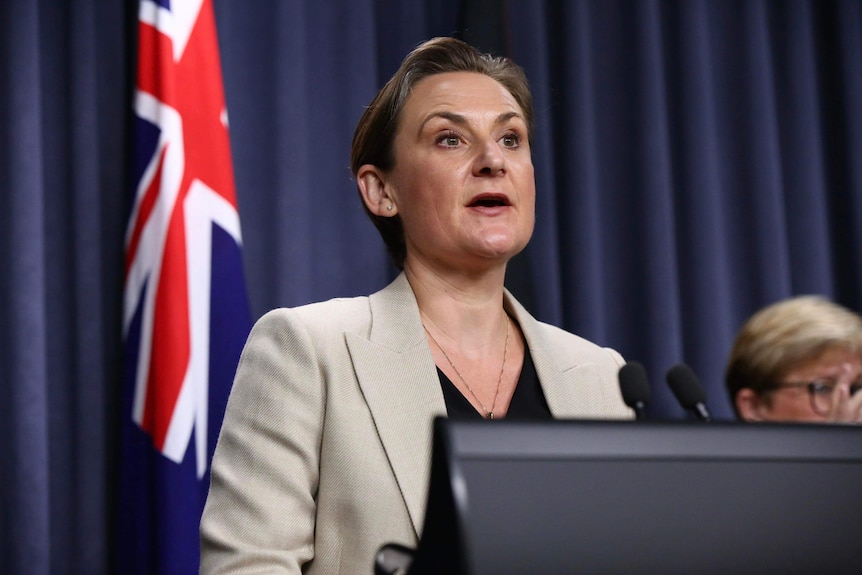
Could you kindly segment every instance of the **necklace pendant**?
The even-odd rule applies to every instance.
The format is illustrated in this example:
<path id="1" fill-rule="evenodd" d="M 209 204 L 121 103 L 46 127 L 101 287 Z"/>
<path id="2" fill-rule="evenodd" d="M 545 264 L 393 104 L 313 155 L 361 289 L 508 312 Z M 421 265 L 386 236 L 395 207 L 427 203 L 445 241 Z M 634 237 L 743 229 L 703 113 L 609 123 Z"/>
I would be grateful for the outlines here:
<path id="1" fill-rule="evenodd" d="M 486 410 L 484 405 L 464 378 L 449 356 L 433 335 L 423 323 L 423 327 L 428 336 L 444 356 L 466 389 L 479 405 L 489 420 L 495 419 L 493 411 L 496 405 L 502 382 L 505 372 L 506 360 L 508 352 L 508 348 L 510 327 L 510 318 L 504 311 L 505 325 L 505 337 L 502 363 L 493 402 L 491 407 L 491 411 Z"/>

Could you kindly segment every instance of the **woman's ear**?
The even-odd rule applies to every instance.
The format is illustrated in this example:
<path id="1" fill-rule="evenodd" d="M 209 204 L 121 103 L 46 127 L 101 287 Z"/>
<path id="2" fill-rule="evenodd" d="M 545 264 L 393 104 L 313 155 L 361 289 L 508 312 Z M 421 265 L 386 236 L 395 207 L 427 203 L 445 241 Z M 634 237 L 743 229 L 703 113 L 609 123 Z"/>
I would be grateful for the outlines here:
<path id="1" fill-rule="evenodd" d="M 753 390 L 749 388 L 742 388 L 737 393 L 734 400 L 737 410 L 741 418 L 745 421 L 761 421 L 764 419 L 761 413 L 761 409 L 763 404 L 763 399 Z"/>
<path id="2" fill-rule="evenodd" d="M 358 187 L 363 200 L 369 211 L 373 214 L 378 216 L 387 217 L 394 216 L 397 212 L 397 207 L 390 195 L 385 176 L 376 166 L 369 164 L 364 164 L 358 170 L 356 176 Z"/>

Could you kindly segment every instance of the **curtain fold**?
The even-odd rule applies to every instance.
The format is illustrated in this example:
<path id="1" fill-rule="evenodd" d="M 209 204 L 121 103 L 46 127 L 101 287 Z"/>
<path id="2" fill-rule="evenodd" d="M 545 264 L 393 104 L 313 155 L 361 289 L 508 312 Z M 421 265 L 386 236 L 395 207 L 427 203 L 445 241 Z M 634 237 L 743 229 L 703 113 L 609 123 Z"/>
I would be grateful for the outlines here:
<path id="1" fill-rule="evenodd" d="M 666 369 L 684 361 L 701 377 L 712 413 L 722 420 L 733 415 L 723 389 L 724 362 L 736 330 L 754 310 L 789 295 L 818 292 L 856 310 L 862 309 L 862 39 L 862 3 L 858 0 L 690 0 L 482 0 L 215 1 L 247 277 L 254 318 L 273 308 L 375 291 L 396 274 L 375 229 L 364 214 L 349 169 L 349 149 L 355 123 L 375 92 L 414 45 L 434 35 L 466 34 L 491 9 L 483 35 L 525 67 L 536 99 L 536 132 L 532 143 L 537 185 L 537 224 L 533 240 L 510 267 L 506 283 L 537 317 L 618 350 L 647 367 L 653 391 L 650 416 L 671 419 L 686 417 L 663 382 Z M 108 573 L 112 543 L 119 422 L 127 415 L 120 406 L 123 255 L 130 194 L 128 145 L 137 2 L 23 0 L 0 3 L 0 377 L 0 571 L 7 573 Z"/>
<path id="2" fill-rule="evenodd" d="M 48 350 L 48 329 L 46 308 L 47 273 L 44 252 L 47 242 L 44 215 L 45 200 L 44 181 L 42 90 L 42 49 L 32 40 L 39 36 L 40 18 L 37 6 L 22 2 L 4 9 L 8 18 L 0 18 L 0 36 L 5 56 L 1 64 L 4 89 L 1 94 L 3 129 L 0 211 L 3 215 L 2 238 L 4 269 L 1 332 L 2 364 L 0 388 L 0 456 L 4 462 L 1 473 L 3 489 L 0 516 L 0 537 L 3 541 L 0 559 L 11 572 L 49 573 L 50 565 L 50 510 L 46 503 L 50 500 L 49 415 L 49 391 L 45 384 L 49 366 L 44 360 Z"/>
<path id="3" fill-rule="evenodd" d="M 116 394 L 112 387 L 119 362 L 119 309 L 122 280 L 122 221 L 125 216 L 123 183 L 125 178 L 124 125 L 127 112 L 125 22 L 123 5 L 78 1 L 72 4 L 47 2 L 9 2 L 0 7 L 0 76 L 3 88 L 0 98 L 0 117 L 4 118 L 0 151 L 0 210 L 3 220 L 0 238 L 3 277 L 0 298 L 0 436 L 2 503 L 0 507 L 0 571 L 7 573 L 107 573 L 112 432 Z"/>

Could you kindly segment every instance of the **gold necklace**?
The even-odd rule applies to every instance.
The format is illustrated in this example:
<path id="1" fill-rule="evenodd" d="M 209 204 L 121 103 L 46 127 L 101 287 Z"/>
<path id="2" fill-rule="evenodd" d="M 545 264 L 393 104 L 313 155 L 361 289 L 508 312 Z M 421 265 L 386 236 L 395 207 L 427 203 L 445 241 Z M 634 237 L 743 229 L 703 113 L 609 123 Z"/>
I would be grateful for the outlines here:
<path id="1" fill-rule="evenodd" d="M 443 354 L 463 384 L 472 396 L 479 404 L 484 412 L 484 417 L 491 420 L 495 419 L 494 412 L 504 373 L 508 348 L 509 334 L 509 324 L 510 322 L 508 314 L 505 314 L 506 322 L 506 333 L 503 359 L 495 393 L 492 405 L 490 410 L 488 410 L 469 385 L 444 349 L 434 337 L 423 323 L 423 327 L 428 335 L 434 343 Z"/>

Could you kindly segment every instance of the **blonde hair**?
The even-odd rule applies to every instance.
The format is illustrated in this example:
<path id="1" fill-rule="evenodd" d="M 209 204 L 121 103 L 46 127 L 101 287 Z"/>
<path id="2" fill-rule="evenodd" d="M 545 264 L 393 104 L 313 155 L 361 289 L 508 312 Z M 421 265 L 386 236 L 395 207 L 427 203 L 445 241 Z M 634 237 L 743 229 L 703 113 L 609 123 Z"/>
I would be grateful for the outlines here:
<path id="1" fill-rule="evenodd" d="M 774 388 L 789 371 L 816 359 L 828 350 L 843 348 L 862 357 L 862 316 L 821 296 L 809 295 L 795 297 L 772 304 L 755 313 L 738 332 L 728 360 L 725 379 L 726 387 L 733 405 L 736 394 L 743 388 L 749 388 L 759 395 Z"/>

